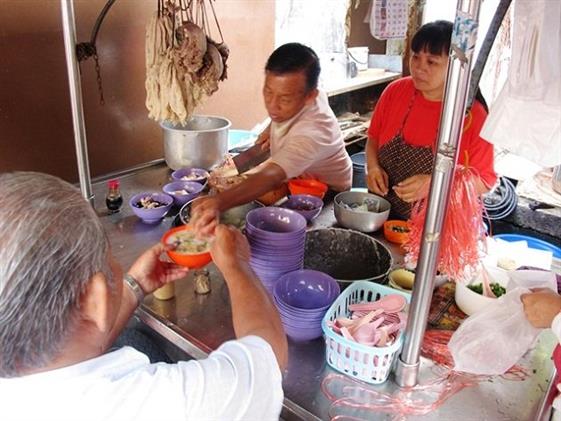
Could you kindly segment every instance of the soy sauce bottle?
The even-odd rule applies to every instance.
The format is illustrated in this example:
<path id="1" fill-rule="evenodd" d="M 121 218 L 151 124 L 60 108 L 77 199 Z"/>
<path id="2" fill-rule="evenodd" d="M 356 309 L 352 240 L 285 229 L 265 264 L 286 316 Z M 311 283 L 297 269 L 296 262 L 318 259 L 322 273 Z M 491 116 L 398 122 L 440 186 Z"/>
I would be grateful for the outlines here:
<path id="1" fill-rule="evenodd" d="M 118 212 L 123 203 L 123 199 L 120 192 L 120 184 L 118 179 L 108 180 L 108 192 L 106 196 L 106 205 L 110 213 Z"/>

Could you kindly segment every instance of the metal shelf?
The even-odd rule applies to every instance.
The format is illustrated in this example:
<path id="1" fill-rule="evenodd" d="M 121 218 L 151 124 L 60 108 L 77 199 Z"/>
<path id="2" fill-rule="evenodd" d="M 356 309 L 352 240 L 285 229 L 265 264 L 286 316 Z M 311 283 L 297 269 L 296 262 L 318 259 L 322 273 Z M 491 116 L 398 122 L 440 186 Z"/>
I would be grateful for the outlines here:
<path id="1" fill-rule="evenodd" d="M 380 69 L 373 69 L 373 68 L 358 72 L 360 73 L 354 78 L 349 78 L 331 86 L 327 86 L 325 90 L 326 90 L 328 97 L 329 97 L 375 85 L 381 84 L 387 82 L 400 78 L 402 73 L 389 72 L 385 71 L 381 73 Z"/>

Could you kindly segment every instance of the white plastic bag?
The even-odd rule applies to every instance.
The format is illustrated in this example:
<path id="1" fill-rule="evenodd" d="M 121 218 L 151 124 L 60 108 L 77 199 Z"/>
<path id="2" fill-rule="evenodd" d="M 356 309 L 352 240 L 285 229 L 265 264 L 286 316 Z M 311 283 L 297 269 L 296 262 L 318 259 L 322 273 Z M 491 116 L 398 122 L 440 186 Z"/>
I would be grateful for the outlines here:
<path id="1" fill-rule="evenodd" d="M 481 132 L 482 137 L 493 144 L 545 167 L 551 167 L 561 163 L 561 65 L 561 2 L 548 0 L 521 0 L 515 2 L 512 56 L 507 81 L 491 109 Z"/>
<path id="2" fill-rule="evenodd" d="M 527 288 L 547 288 L 557 291 L 555 274 L 550 272 L 527 270 L 529 271 L 517 271 L 509 273 L 510 280 L 506 294 L 497 299 L 496 303 L 488 306 L 481 311 L 466 319 L 452 336 L 448 346 L 455 363 L 454 370 L 483 375 L 497 375 L 505 373 L 521 358 L 532 345 L 540 331 L 532 326 L 526 318 L 520 296 L 531 291 Z"/>

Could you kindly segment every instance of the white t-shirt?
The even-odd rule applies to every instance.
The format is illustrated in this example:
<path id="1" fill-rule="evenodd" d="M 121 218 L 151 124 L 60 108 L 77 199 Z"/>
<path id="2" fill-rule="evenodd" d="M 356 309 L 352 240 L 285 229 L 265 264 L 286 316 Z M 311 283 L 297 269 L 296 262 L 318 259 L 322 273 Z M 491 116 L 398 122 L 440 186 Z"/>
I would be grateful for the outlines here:
<path id="1" fill-rule="evenodd" d="M 168 364 L 164 363 L 150 364 L 146 356 L 132 348 L 127 347 L 75 365 L 47 372 L 16 378 L 0 379 L 1 419 L 6 421 L 19 420 L 95 421 L 112 420 L 119 421 L 134 420 L 161 421 L 186 420 L 242 420 L 247 421 L 278 420 L 283 400 L 282 379 L 274 354 L 269 344 L 259 337 L 249 336 L 239 340 L 226 342 L 206 359 Z"/>
<path id="2" fill-rule="evenodd" d="M 346 150 L 342 134 L 335 116 L 329 105 L 326 94 L 320 91 L 314 103 L 305 107 L 296 115 L 289 120 L 279 123 L 271 122 L 271 161 L 280 166 L 285 172 L 288 178 L 303 176 L 317 179 L 329 185 L 333 190 L 342 191 L 350 189 L 352 182 L 352 162 Z"/>

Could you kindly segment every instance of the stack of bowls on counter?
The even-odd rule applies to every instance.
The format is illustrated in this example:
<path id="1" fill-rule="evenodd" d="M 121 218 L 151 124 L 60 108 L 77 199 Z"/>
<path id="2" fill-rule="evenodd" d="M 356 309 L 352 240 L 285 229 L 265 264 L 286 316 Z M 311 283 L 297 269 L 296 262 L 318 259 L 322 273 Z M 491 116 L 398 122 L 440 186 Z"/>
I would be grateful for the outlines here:
<path id="1" fill-rule="evenodd" d="M 302 268 L 303 264 L 307 222 L 304 217 L 292 210 L 275 207 L 265 207 L 252 210 L 246 215 L 246 233 L 251 249 L 251 265 L 256 274 L 268 290 L 272 292 L 275 283 L 282 275 Z"/>
<path id="2" fill-rule="evenodd" d="M 278 309 L 286 334 L 293 339 L 298 341 L 311 340 L 322 336 L 321 321 L 328 309 L 340 294 L 340 288 L 336 280 L 325 273 L 313 270 L 298 270 L 282 276 L 275 284 L 273 292 L 274 301 Z"/>

